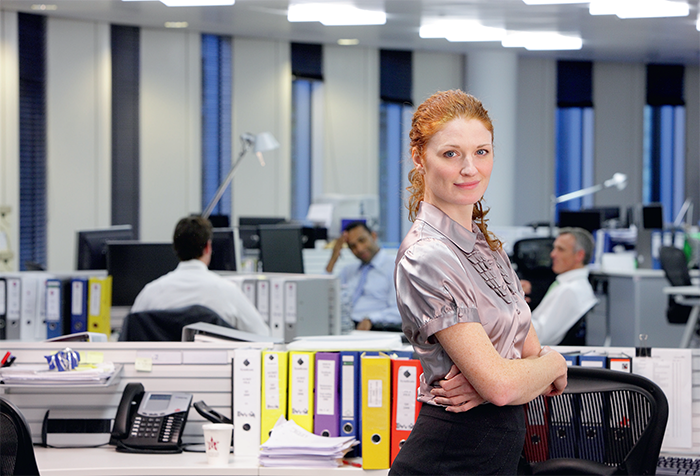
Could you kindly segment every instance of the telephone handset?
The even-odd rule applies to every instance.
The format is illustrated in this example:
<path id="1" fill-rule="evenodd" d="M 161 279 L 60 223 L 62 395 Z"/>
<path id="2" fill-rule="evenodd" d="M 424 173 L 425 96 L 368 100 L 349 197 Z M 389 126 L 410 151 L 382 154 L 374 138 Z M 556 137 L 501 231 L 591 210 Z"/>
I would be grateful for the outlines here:
<path id="1" fill-rule="evenodd" d="M 117 451 L 149 453 L 180 453 L 182 449 L 181 437 L 187 418 L 193 395 L 187 393 L 145 392 L 142 383 L 128 383 L 125 388 L 116 415 L 110 443 L 117 445 Z"/>

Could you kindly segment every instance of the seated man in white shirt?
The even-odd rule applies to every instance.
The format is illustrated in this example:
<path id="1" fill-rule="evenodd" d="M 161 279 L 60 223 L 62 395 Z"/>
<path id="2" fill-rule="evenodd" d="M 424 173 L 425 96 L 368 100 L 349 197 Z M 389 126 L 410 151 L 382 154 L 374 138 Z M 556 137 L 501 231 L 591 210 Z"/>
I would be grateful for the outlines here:
<path id="1" fill-rule="evenodd" d="M 360 260 L 358 263 L 349 265 L 342 269 L 339 275 L 342 292 L 347 294 L 344 299 L 350 299 L 351 317 L 357 330 L 381 330 L 401 332 L 401 318 L 398 311 L 393 275 L 395 266 L 394 259 L 380 248 L 376 232 L 371 231 L 364 222 L 357 221 L 346 226 L 341 236 L 337 239 L 330 259 L 326 271 L 331 274 L 340 254 L 342 247 L 346 243 L 354 255 Z"/>
<path id="2" fill-rule="evenodd" d="M 590 262 L 594 248 L 594 241 L 592 235 L 586 230 L 579 228 L 562 228 L 554 242 L 553 249 L 550 255 L 552 259 L 552 269 L 557 276 L 555 280 L 539 304 L 532 312 L 532 322 L 542 345 L 568 344 L 562 341 L 583 316 L 589 310 L 596 304 L 597 300 L 588 279 L 589 271 L 586 265 Z M 523 289 L 527 295 L 529 283 L 522 280 Z"/>
<path id="3" fill-rule="evenodd" d="M 137 297 L 130 312 L 175 309 L 198 304 L 213 310 L 223 319 L 236 329 L 260 335 L 270 335 L 270 330 L 258 311 L 236 284 L 223 278 L 208 269 L 212 253 L 212 226 L 208 219 L 199 216 L 190 216 L 180 220 L 176 226 L 173 238 L 173 246 L 180 262 L 175 270 L 147 284 Z"/>

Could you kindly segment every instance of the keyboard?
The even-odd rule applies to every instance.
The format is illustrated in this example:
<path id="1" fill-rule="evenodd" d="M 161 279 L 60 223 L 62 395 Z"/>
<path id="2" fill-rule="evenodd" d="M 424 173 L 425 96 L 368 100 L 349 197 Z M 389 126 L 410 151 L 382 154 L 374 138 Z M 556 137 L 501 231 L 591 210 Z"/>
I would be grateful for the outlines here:
<path id="1" fill-rule="evenodd" d="M 664 476 L 669 475 L 700 475 L 700 458 L 680 457 L 660 456 L 657 465 L 656 474 Z"/>

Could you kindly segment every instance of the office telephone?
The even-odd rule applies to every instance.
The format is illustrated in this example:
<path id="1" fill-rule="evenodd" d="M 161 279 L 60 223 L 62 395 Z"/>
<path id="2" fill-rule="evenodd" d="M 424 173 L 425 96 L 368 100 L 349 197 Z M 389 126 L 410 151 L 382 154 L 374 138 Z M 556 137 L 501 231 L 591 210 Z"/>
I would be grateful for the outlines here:
<path id="1" fill-rule="evenodd" d="M 117 445 L 117 451 L 148 453 L 180 453 L 182 449 L 182 435 L 192 400 L 192 395 L 187 393 L 169 392 L 145 392 L 142 383 L 128 383 L 125 388 L 116 415 L 110 443 Z"/>

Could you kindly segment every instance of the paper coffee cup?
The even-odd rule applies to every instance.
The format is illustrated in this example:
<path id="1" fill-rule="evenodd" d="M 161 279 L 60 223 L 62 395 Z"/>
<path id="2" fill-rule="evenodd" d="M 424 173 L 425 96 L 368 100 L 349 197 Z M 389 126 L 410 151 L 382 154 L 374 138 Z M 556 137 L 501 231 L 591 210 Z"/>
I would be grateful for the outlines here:
<path id="1" fill-rule="evenodd" d="M 233 424 L 211 423 L 202 425 L 204 436 L 206 453 L 209 464 L 221 466 L 228 464 L 229 458 Z"/>

